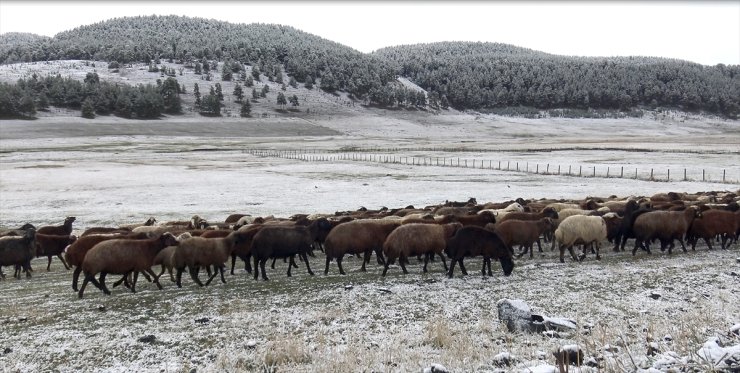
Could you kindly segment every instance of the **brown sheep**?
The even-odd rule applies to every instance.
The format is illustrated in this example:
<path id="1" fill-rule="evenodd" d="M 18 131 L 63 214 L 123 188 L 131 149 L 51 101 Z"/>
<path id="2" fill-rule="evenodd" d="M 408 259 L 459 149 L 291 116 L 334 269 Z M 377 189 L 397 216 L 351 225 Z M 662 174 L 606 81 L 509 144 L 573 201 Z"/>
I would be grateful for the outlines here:
<path id="1" fill-rule="evenodd" d="M 72 234 L 72 225 L 76 218 L 72 216 L 66 218 L 63 224 L 59 226 L 44 226 L 39 228 L 36 233 L 51 235 L 64 235 L 68 236 Z"/>
<path id="2" fill-rule="evenodd" d="M 77 238 L 73 235 L 52 235 L 37 233 L 36 236 L 36 257 L 48 256 L 48 260 L 47 271 L 49 271 L 52 259 L 53 256 L 57 256 L 61 261 L 67 270 L 71 269 L 62 256 L 66 247 L 75 242 Z"/>
<path id="3" fill-rule="evenodd" d="M 458 215 L 451 218 L 451 222 L 458 222 L 465 226 L 474 226 L 485 227 L 487 224 L 496 222 L 496 218 L 493 212 L 487 211 L 482 211 L 478 213 L 473 215 Z"/>
<path id="4" fill-rule="evenodd" d="M 460 228 L 453 237 L 449 240 L 446 251 L 445 251 L 451 261 L 448 273 L 449 278 L 453 278 L 455 262 L 459 263 L 462 273 L 468 275 L 463 263 L 464 256 L 473 257 L 481 255 L 484 257 L 482 272 L 484 277 L 486 274 L 486 264 L 488 267 L 488 276 L 492 276 L 491 265 L 491 258 L 498 259 L 501 263 L 505 276 L 509 276 L 513 270 L 514 266 L 511 249 L 499 238 L 497 234 L 489 230 L 474 226 Z"/>
<path id="5" fill-rule="evenodd" d="M 382 275 L 385 276 L 389 266 L 397 257 L 404 274 L 408 273 L 404 264 L 408 257 L 423 254 L 425 255 L 423 271 L 426 274 L 429 257 L 435 254 L 439 255 L 442 259 L 445 271 L 448 271 L 446 260 L 442 254 L 447 246 L 447 241 L 455 234 L 458 229 L 462 228 L 462 224 L 458 223 L 452 223 L 443 225 L 423 224 L 414 224 L 404 225 L 396 229 L 391 232 L 383 245 L 383 252 L 386 258 L 386 261 Z"/>
<path id="6" fill-rule="evenodd" d="M 530 221 L 539 220 L 544 218 L 559 219 L 558 212 L 552 208 L 546 206 L 542 211 L 537 213 L 527 212 L 517 212 L 519 211 L 510 212 L 499 219 L 497 219 L 497 223 L 499 224 L 507 220 L 517 220 Z"/>
<path id="7" fill-rule="evenodd" d="M 24 236 L 26 232 L 28 229 L 32 229 L 36 230 L 36 228 L 33 224 L 27 223 L 17 229 L 8 229 L 0 231 L 0 237 L 11 236 Z"/>
<path id="8" fill-rule="evenodd" d="M 345 254 L 364 254 L 364 259 L 362 265 L 361 271 L 365 271 L 365 265 L 369 261 L 372 251 L 376 253 L 379 262 L 385 263 L 382 252 L 383 244 L 390 233 L 401 225 L 397 221 L 379 220 L 355 220 L 337 226 L 331 230 L 327 236 L 324 244 L 325 248 L 326 260 L 325 275 L 328 274 L 329 265 L 332 260 L 336 259 L 341 275 L 345 274 L 341 263 Z"/>
<path id="9" fill-rule="evenodd" d="M 162 287 L 151 268 L 155 255 L 168 246 L 174 246 L 178 244 L 176 237 L 169 233 L 165 233 L 158 237 L 143 240 L 127 239 L 116 239 L 100 242 L 87 252 L 83 261 L 82 267 L 85 274 L 85 278 L 79 290 L 79 297 L 82 298 L 87 284 L 91 282 L 102 290 L 107 295 L 111 295 L 105 284 L 105 278 L 108 273 L 127 275 L 133 271 L 134 276 L 130 291 L 135 292 L 135 287 L 139 272 L 147 272 L 161 291 Z M 100 272 L 100 278 L 96 281 L 94 276 Z"/>
<path id="10" fill-rule="evenodd" d="M 523 256 L 528 250 L 532 259 L 533 255 L 533 244 L 536 242 L 541 253 L 542 251 L 539 238 L 546 234 L 554 231 L 555 227 L 555 223 L 553 219 L 547 217 L 535 221 L 515 220 L 507 220 L 498 224 L 485 226 L 489 229 L 493 228 L 493 230 L 504 243 L 508 247 L 512 247 L 519 244 L 523 250 L 519 253 L 518 257 Z"/>
<path id="11" fill-rule="evenodd" d="M 66 262 L 71 267 L 75 267 L 73 275 L 72 287 L 74 291 L 78 291 L 78 282 L 80 274 L 82 271 L 82 263 L 87 252 L 98 243 L 108 240 L 125 238 L 132 239 L 144 239 L 149 238 L 146 233 L 138 233 L 140 234 L 118 235 L 91 235 L 80 237 L 72 244 L 68 247 L 65 253 Z"/>
<path id="12" fill-rule="evenodd" d="M 683 250 L 686 252 L 684 241 L 684 237 L 693 222 L 696 218 L 701 218 L 702 214 L 700 210 L 692 207 L 681 211 L 653 211 L 644 213 L 635 219 L 633 229 L 636 241 L 632 254 L 635 255 L 638 248 L 642 248 L 650 254 L 649 242 L 658 238 L 661 242 L 661 250 L 665 250 L 667 245 L 670 255 L 674 246 L 673 240 L 678 239 L 681 244 Z"/>
<path id="13" fill-rule="evenodd" d="M 693 250 L 695 250 L 696 244 L 700 238 L 704 240 L 710 250 L 713 249 L 711 241 L 718 237 L 721 239 L 721 248 L 726 249 L 728 241 L 731 242 L 737 231 L 737 227 L 736 214 L 730 211 L 720 210 L 707 210 L 702 213 L 702 217 L 693 221 L 686 235 L 688 241 L 691 245 Z"/>
<path id="14" fill-rule="evenodd" d="M 101 227 L 93 227 L 85 230 L 80 236 L 81 237 L 92 235 L 101 234 L 126 234 L 131 233 L 131 229 L 125 228 Z"/>
<path id="15" fill-rule="evenodd" d="M 289 278 L 291 275 L 291 270 L 294 264 L 294 258 L 296 254 L 306 263 L 307 270 L 310 275 L 313 275 L 307 255 L 312 250 L 312 246 L 314 239 L 308 227 L 301 226 L 266 226 L 256 233 L 252 241 L 251 253 L 254 259 L 254 277 L 257 281 L 261 268 L 262 279 L 266 281 L 268 280 L 265 269 L 265 264 L 268 259 L 273 258 L 290 258 L 287 274 Z"/>
<path id="16" fill-rule="evenodd" d="M 186 239 L 179 243 L 172 257 L 173 267 L 177 269 L 176 280 L 177 287 L 182 287 L 181 283 L 182 273 L 187 267 L 193 281 L 200 286 L 204 286 L 198 277 L 198 272 L 200 267 L 214 266 L 219 270 L 214 272 L 205 284 L 209 285 L 212 280 L 220 273 L 222 282 L 226 283 L 224 275 L 224 263 L 226 262 L 236 246 L 244 242 L 243 234 L 237 231 L 233 231 L 228 236 L 221 238 L 210 238 L 194 237 Z"/>

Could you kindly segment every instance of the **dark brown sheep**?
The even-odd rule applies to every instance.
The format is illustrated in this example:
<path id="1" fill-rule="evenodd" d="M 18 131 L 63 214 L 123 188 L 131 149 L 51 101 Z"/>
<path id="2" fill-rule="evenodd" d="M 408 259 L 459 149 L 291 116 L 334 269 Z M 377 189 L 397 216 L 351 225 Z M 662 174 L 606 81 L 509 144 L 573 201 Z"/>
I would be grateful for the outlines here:
<path id="1" fill-rule="evenodd" d="M 36 228 L 33 224 L 27 223 L 17 229 L 8 229 L 1 231 L 0 232 L 0 237 L 11 236 L 24 236 L 26 232 L 28 229 L 32 229 L 36 230 Z"/>
<path id="2" fill-rule="evenodd" d="M 542 252 L 539 237 L 555 231 L 556 226 L 554 220 L 550 218 L 546 217 L 535 221 L 515 220 L 507 220 L 497 224 L 485 226 L 489 229 L 493 228 L 493 230 L 504 243 L 508 247 L 512 248 L 517 244 L 523 249 L 518 256 L 520 257 L 529 251 L 531 259 L 533 256 L 533 246 L 536 241 L 539 251 Z"/>
<path id="3" fill-rule="evenodd" d="M 554 209 L 549 207 L 545 207 L 542 211 L 537 213 L 529 212 L 522 212 L 516 211 L 510 212 L 506 214 L 499 219 L 496 220 L 499 224 L 507 220 L 513 220 L 534 221 L 539 220 L 544 218 L 559 219 L 558 212 Z"/>
<path id="4" fill-rule="evenodd" d="M 465 226 L 472 226 L 485 227 L 487 224 L 496 222 L 496 218 L 493 212 L 487 211 L 482 211 L 478 213 L 471 215 L 458 215 L 454 216 L 451 220 L 453 222 L 458 222 Z"/>
<path id="5" fill-rule="evenodd" d="M 503 242 L 497 234 L 489 230 L 474 226 L 460 228 L 453 237 L 448 241 L 446 252 L 451 261 L 448 273 L 449 278 L 453 278 L 455 262 L 459 263 L 462 273 L 468 275 L 463 263 L 464 256 L 470 257 L 483 256 L 482 275 L 486 276 L 486 264 L 488 268 L 488 276 L 492 276 L 491 265 L 491 259 L 499 259 L 505 276 L 509 276 L 513 270 L 514 266 L 511 249 Z"/>
<path id="6" fill-rule="evenodd" d="M 342 265 L 343 257 L 348 254 L 364 254 L 363 264 L 360 271 L 366 271 L 365 267 L 373 251 L 377 255 L 379 262 L 386 263 L 383 259 L 382 251 L 385 240 L 391 232 L 400 226 L 399 221 L 385 220 L 380 220 L 356 220 L 339 225 L 332 229 L 327 236 L 324 244 L 326 257 L 326 265 L 324 273 L 328 275 L 329 265 L 332 260 L 336 259 L 341 274 L 345 274 Z"/>
<path id="7" fill-rule="evenodd" d="M 423 272 L 427 273 L 427 266 L 430 256 L 439 255 L 442 259 L 445 271 L 449 270 L 448 269 L 443 253 L 447 245 L 447 241 L 463 226 L 459 223 L 444 224 L 446 225 L 422 224 L 410 224 L 399 227 L 391 232 L 383 245 L 383 252 L 386 258 L 386 261 L 382 275 L 385 276 L 389 266 L 397 257 L 404 274 L 408 273 L 405 267 L 405 262 L 410 256 L 423 255 L 425 256 Z"/>
<path id="8" fill-rule="evenodd" d="M 289 278 L 291 275 L 291 270 L 294 264 L 294 258 L 297 254 L 306 264 L 307 270 L 310 275 L 313 275 L 310 266 L 307 255 L 312 249 L 313 238 L 308 228 L 303 226 L 277 226 L 266 226 L 256 233 L 252 241 L 251 253 L 254 259 L 254 277 L 257 281 L 261 269 L 263 280 L 268 281 L 265 269 L 265 264 L 268 259 L 273 258 L 290 258 L 287 274 Z"/>
<path id="9" fill-rule="evenodd" d="M 0 238 L 0 278 L 4 279 L 5 277 L 1 270 L 2 266 L 21 266 L 25 271 L 27 277 L 31 277 L 30 261 L 35 255 L 35 245 L 34 245 L 36 233 L 35 229 L 27 229 L 22 237 L 15 237 L 9 236 Z M 16 270 L 15 277 L 20 278 L 20 271 Z"/>
<path id="10" fill-rule="evenodd" d="M 702 217 L 693 221 L 686 235 L 688 241 L 694 250 L 699 239 L 704 239 L 709 249 L 713 249 L 712 242 L 715 238 L 721 239 L 721 249 L 727 249 L 727 243 L 732 241 L 737 231 L 737 227 L 736 214 L 730 211 L 720 210 L 708 210 L 701 213 Z"/>
<path id="11" fill-rule="evenodd" d="M 92 235 L 101 234 L 126 234 L 131 233 L 131 229 L 127 228 L 102 227 L 101 227 L 93 227 L 85 230 L 80 236 L 81 237 Z"/>
<path id="12" fill-rule="evenodd" d="M 145 233 L 137 233 L 139 234 L 119 235 L 91 235 L 80 237 L 72 244 L 68 247 L 65 253 L 66 262 L 71 267 L 75 267 L 73 275 L 72 287 L 74 291 L 78 291 L 78 282 L 80 274 L 82 271 L 82 263 L 87 252 L 98 243 L 108 240 L 125 238 L 132 239 L 145 239 L 150 237 Z"/>
<path id="13" fill-rule="evenodd" d="M 107 295 L 111 295 L 105 284 L 105 278 L 108 273 L 127 275 L 133 271 L 134 276 L 130 291 L 135 292 L 135 287 L 139 272 L 147 272 L 161 291 L 162 287 L 155 274 L 151 269 L 154 258 L 159 252 L 168 246 L 175 246 L 179 243 L 174 235 L 166 233 L 156 238 L 140 240 L 130 239 L 116 239 L 100 242 L 87 252 L 83 261 L 82 267 L 85 274 L 85 278 L 79 290 L 79 297 L 82 299 L 87 283 L 91 281 Z M 100 272 L 100 278 L 96 281 L 94 276 Z"/>
<path id="14" fill-rule="evenodd" d="M 230 224 L 234 224 L 238 222 L 239 220 L 240 219 L 245 216 L 252 216 L 248 214 L 231 214 L 225 219 L 225 223 Z"/>
<path id="15" fill-rule="evenodd" d="M 51 235 L 64 235 L 68 236 L 72 234 L 72 225 L 76 218 L 72 216 L 66 218 L 63 224 L 59 226 L 44 226 L 39 228 L 36 233 Z"/>
<path id="16" fill-rule="evenodd" d="M 68 271 L 70 268 L 62 256 L 62 254 L 67 247 L 76 241 L 77 237 L 73 235 L 50 235 L 38 233 L 36 235 L 36 256 L 41 257 L 45 256 L 48 257 L 47 271 L 49 271 L 52 259 L 53 256 L 57 256 Z"/>
<path id="17" fill-rule="evenodd" d="M 699 209 L 691 207 L 681 211 L 653 211 L 644 213 L 635 219 L 633 230 L 636 241 L 632 254 L 635 255 L 638 248 L 642 248 L 650 254 L 649 244 L 653 239 L 657 239 L 661 241 L 661 250 L 665 250 L 668 245 L 669 255 L 674 247 L 673 241 L 677 239 L 681 244 L 683 250 L 686 251 L 684 242 L 684 238 L 693 221 L 697 218 L 701 218 L 702 214 Z"/>
<path id="18" fill-rule="evenodd" d="M 173 267 L 177 269 L 176 280 L 177 287 L 182 287 L 181 283 L 182 273 L 187 267 L 193 281 L 200 286 L 204 286 L 198 277 L 198 272 L 201 267 L 215 266 L 218 270 L 212 274 L 205 284 L 209 285 L 212 280 L 220 273 L 222 282 L 226 283 L 224 275 L 224 264 L 232 254 L 236 245 L 244 242 L 243 234 L 237 231 L 233 231 L 228 236 L 221 238 L 210 238 L 194 237 L 187 239 L 181 241 L 175 250 L 172 259 Z"/>
<path id="19" fill-rule="evenodd" d="M 646 212 L 653 211 L 651 207 L 645 206 L 640 206 L 636 200 L 630 200 L 626 203 L 620 227 L 618 230 L 614 240 L 615 245 L 613 249 L 615 252 L 625 250 L 626 241 L 630 238 L 634 238 L 633 226 L 635 219 Z"/>

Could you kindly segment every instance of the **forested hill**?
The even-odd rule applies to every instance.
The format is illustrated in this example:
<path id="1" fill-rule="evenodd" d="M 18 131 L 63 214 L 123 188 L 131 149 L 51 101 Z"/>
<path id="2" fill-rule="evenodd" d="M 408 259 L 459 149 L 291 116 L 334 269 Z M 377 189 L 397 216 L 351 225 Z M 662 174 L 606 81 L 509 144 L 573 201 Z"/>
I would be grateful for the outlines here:
<path id="1" fill-rule="evenodd" d="M 500 43 L 449 42 L 391 47 L 367 54 L 288 26 L 261 24 L 235 24 L 214 20 L 175 16 L 147 16 L 119 18 L 76 28 L 49 38 L 26 34 L 0 34 L 0 63 L 71 59 L 155 63 L 162 59 L 172 60 L 189 68 L 212 61 L 220 61 L 237 73 L 249 65 L 254 73 L 282 79 L 283 73 L 301 83 L 310 82 L 327 91 L 346 91 L 354 98 L 379 106 L 405 106 L 483 110 L 510 107 L 592 109 L 676 108 L 689 111 L 704 111 L 735 118 L 740 114 L 740 66 L 706 66 L 679 60 L 645 57 L 613 57 L 595 58 L 560 56 Z M 396 76 L 406 77 L 427 91 L 426 97 L 395 83 Z"/>
<path id="2" fill-rule="evenodd" d="M 269 77 L 277 74 L 279 67 L 299 82 L 322 77 L 322 88 L 329 91 L 336 90 L 348 91 L 358 97 L 364 96 L 375 86 L 381 86 L 395 78 L 395 73 L 386 64 L 375 57 L 288 26 L 265 24 L 236 24 L 208 19 L 174 16 L 146 16 L 118 18 L 77 28 L 57 34 L 47 42 L 18 46 L 0 58 L 4 63 L 66 59 L 78 59 L 116 61 L 120 63 L 147 62 L 159 59 L 170 59 L 182 61 L 207 60 L 231 61 L 259 67 L 261 72 Z"/>
<path id="3" fill-rule="evenodd" d="M 636 106 L 653 107 L 675 107 L 690 111 L 701 110 L 737 117 L 740 106 L 740 66 L 707 66 L 680 60 L 646 57 L 625 57 L 597 58 L 558 56 L 503 44 L 489 43 L 444 42 L 382 48 L 373 54 L 397 66 L 398 73 L 410 79 L 423 88 L 446 98 L 452 106 L 477 109 L 494 107 L 529 106 L 540 108 L 585 108 L 628 109 Z"/>

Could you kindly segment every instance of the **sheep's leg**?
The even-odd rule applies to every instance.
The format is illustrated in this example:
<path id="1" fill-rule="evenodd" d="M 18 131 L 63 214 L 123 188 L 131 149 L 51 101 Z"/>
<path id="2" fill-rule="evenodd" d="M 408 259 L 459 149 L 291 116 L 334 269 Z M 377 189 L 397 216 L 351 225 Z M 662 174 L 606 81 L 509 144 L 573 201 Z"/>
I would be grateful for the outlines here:
<path id="1" fill-rule="evenodd" d="M 268 281 L 268 277 L 267 277 L 265 269 L 265 265 L 267 261 L 267 258 L 260 260 L 260 268 L 262 272 L 262 278 L 264 281 Z M 255 269 L 255 270 L 257 274 L 256 267 Z M 255 277 L 256 279 L 256 274 Z"/>
<path id="2" fill-rule="evenodd" d="M 257 256 L 253 257 L 254 265 L 254 280 L 258 280 L 258 278 L 260 270 L 258 265 L 259 263 Z M 263 270 L 264 272 L 264 269 Z"/>
<path id="3" fill-rule="evenodd" d="M 299 267 L 296 262 L 297 261 L 293 260 L 293 264 L 291 264 L 295 267 L 293 268 L 299 268 Z M 285 263 L 285 259 L 284 257 L 284 261 Z"/>
<path id="4" fill-rule="evenodd" d="M 429 259 L 429 255 L 427 254 L 424 255 L 424 260 L 423 273 L 427 273 L 427 266 Z"/>
<path id="5" fill-rule="evenodd" d="M 207 281 L 205 282 L 205 286 L 208 286 L 212 281 L 218 274 L 218 267 L 216 267 L 216 269 L 212 275 L 210 276 L 209 277 Z"/>
<path id="6" fill-rule="evenodd" d="M 601 243 L 597 242 L 594 244 L 596 253 L 596 258 L 597 260 L 601 260 L 600 253 L 600 244 Z"/>
<path id="7" fill-rule="evenodd" d="M 379 248 L 375 250 L 376 254 L 377 263 L 380 265 L 385 265 L 386 261 L 382 251 L 383 250 Z"/>
<path id="8" fill-rule="evenodd" d="M 208 276 L 211 276 L 212 274 L 211 268 L 210 265 L 206 265 L 205 268 Z M 197 271 L 198 271 L 199 271 L 199 267 L 198 266 Z M 197 274 L 198 272 L 196 272 L 196 273 Z"/>
<path id="9" fill-rule="evenodd" d="M 71 268 L 60 253 L 57 256 L 61 261 L 65 267 L 66 270 L 70 270 Z"/>
<path id="10" fill-rule="evenodd" d="M 176 279 L 176 285 L 180 288 L 182 287 L 181 282 L 182 276 L 183 270 L 184 272 L 184 267 L 180 267 L 182 268 L 177 268 Z"/>
<path id="11" fill-rule="evenodd" d="M 47 268 L 47 272 L 50 271 L 50 267 L 52 259 L 52 255 L 48 255 L 48 261 Z"/>
<path id="12" fill-rule="evenodd" d="M 561 263 L 564 263 L 564 257 L 565 249 L 566 249 L 564 245 L 561 244 L 559 250 L 560 250 L 560 254 L 559 259 Z"/>
<path id="13" fill-rule="evenodd" d="M 310 264 L 306 252 L 303 252 L 298 255 L 303 259 L 303 261 L 306 263 L 307 271 L 309 274 L 309 275 L 313 276 L 314 274 L 310 267 Z"/>
<path id="14" fill-rule="evenodd" d="M 218 268 L 220 272 L 221 278 L 223 284 L 226 284 L 226 281 L 224 275 L 225 270 L 224 265 L 219 265 Z"/>
<path id="15" fill-rule="evenodd" d="M 291 271 L 293 267 L 294 259 L 294 255 L 290 255 L 289 258 L 290 259 L 288 265 L 287 277 L 291 277 L 292 276 Z M 273 262 L 274 264 L 274 260 L 273 258 Z"/>
<path id="16" fill-rule="evenodd" d="M 493 277 L 492 273 L 491 264 L 492 261 L 490 257 L 487 260 L 488 275 L 489 277 Z"/>
<path id="17" fill-rule="evenodd" d="M 365 272 L 366 270 L 366 264 L 370 262 L 371 257 L 372 253 L 372 250 L 368 250 L 364 252 L 364 258 L 361 267 L 360 271 Z M 341 268 L 341 263 L 340 265 L 340 270 Z M 340 263 L 339 260 L 338 263 Z M 344 274 L 344 272 L 341 273 Z"/>
<path id="18" fill-rule="evenodd" d="M 159 273 L 157 274 L 155 274 L 155 278 L 158 280 L 164 273 L 166 269 L 164 264 L 161 264 L 161 269 Z"/>
<path id="19" fill-rule="evenodd" d="M 390 259 L 386 257 L 384 267 L 382 274 L 383 277 L 387 276 L 386 275 L 386 273 L 390 264 Z"/>
<path id="20" fill-rule="evenodd" d="M 326 262 L 324 274 L 327 275 L 328 275 L 329 268 L 331 260 L 331 258 L 328 254 L 326 257 Z M 338 258 L 338 260 L 337 258 L 338 264 L 340 259 Z M 341 274 L 341 269 L 340 272 Z"/>
<path id="21" fill-rule="evenodd" d="M 231 256 L 231 265 L 230 274 L 233 275 L 234 275 L 234 271 L 236 260 L 237 255 L 234 253 L 232 253 Z"/>
<path id="22" fill-rule="evenodd" d="M 91 275 L 87 275 L 87 273 L 80 288 L 78 292 L 78 296 L 80 299 L 83 298 L 84 291 L 87 285 L 90 280 Z"/>
<path id="23" fill-rule="evenodd" d="M 407 260 L 409 259 L 405 256 L 400 256 L 399 259 L 399 263 L 402 269 L 404 274 L 408 274 L 408 272 L 405 266 L 405 262 L 409 261 Z M 425 264 L 425 273 L 426 271 L 426 262 Z"/>
<path id="24" fill-rule="evenodd" d="M 582 255 L 579 256 L 578 259 L 579 262 L 583 261 L 586 258 L 588 249 L 586 244 L 583 244 L 582 247 Z M 592 251 L 593 249 L 593 248 L 589 243 L 588 248 L 589 246 Z"/>
<path id="25" fill-rule="evenodd" d="M 163 288 L 160 283 L 159 280 L 159 278 L 155 276 L 154 272 L 149 268 L 142 272 L 140 273 L 146 277 L 148 272 L 154 279 L 153 282 L 156 284 L 159 290 L 162 290 Z"/>
<path id="26" fill-rule="evenodd" d="M 340 274 L 344 275 L 346 274 L 344 270 L 342 265 L 343 257 L 339 257 L 341 258 L 337 258 L 337 262 L 340 272 Z M 363 261 L 362 268 L 364 272 L 365 265 L 365 262 Z"/>
<path id="27" fill-rule="evenodd" d="M 439 253 L 437 253 L 441 259 L 441 260 L 443 264 L 444 270 L 446 271 L 448 270 L 448 266 L 446 260 L 446 259 L 442 254 L 440 251 Z M 434 257 L 434 253 L 432 253 L 431 255 L 432 259 Z"/>
<path id="28" fill-rule="evenodd" d="M 240 258 L 245 262 L 245 271 L 249 272 L 247 273 L 252 273 L 252 267 L 250 263 L 250 259 L 251 253 Z"/>
<path id="29" fill-rule="evenodd" d="M 541 245 L 540 239 L 538 236 L 536 243 L 537 243 L 539 252 L 543 252 Z M 531 247 L 533 248 L 533 244 Z"/>
<path id="30" fill-rule="evenodd" d="M 136 293 L 135 287 L 138 279 L 139 271 L 134 271 L 133 274 L 133 280 L 131 284 L 131 291 L 132 293 Z"/>
<path id="31" fill-rule="evenodd" d="M 465 267 L 463 262 L 464 258 L 464 256 L 458 260 L 461 271 L 464 275 L 468 275 L 468 273 Z"/>
<path id="32" fill-rule="evenodd" d="M 146 271 L 144 272 L 140 272 L 140 273 L 148 282 L 152 282 L 153 281 L 149 274 L 148 275 Z M 153 274 L 154 274 L 153 271 L 149 271 Z"/>
<path id="33" fill-rule="evenodd" d="M 453 278 L 454 271 L 454 267 L 456 262 L 457 261 L 453 259 L 451 262 L 449 269 L 447 273 L 448 274 L 448 278 Z"/>
<path id="34" fill-rule="evenodd" d="M 167 266 L 167 270 L 170 277 L 171 282 L 175 282 L 176 280 L 173 274 L 173 268 L 171 266 Z"/>
<path id="35" fill-rule="evenodd" d="M 570 253 L 573 260 L 575 261 L 579 261 L 574 252 L 574 250 L 573 246 L 569 246 L 568 249 L 569 253 Z"/>
<path id="36" fill-rule="evenodd" d="M 122 283 L 124 283 L 128 275 L 128 273 L 127 273 L 123 275 L 122 278 L 117 281 L 113 283 L 113 288 L 119 287 L 118 286 Z M 130 288 L 130 286 L 128 282 L 127 283 L 126 281 L 125 286 Z"/>
<path id="37" fill-rule="evenodd" d="M 106 287 L 105 282 L 105 277 L 107 276 L 107 272 L 101 272 L 100 276 L 98 281 L 100 285 L 100 287 L 106 295 L 110 295 L 111 294 L 110 290 Z"/>
<path id="38" fill-rule="evenodd" d="M 72 287 L 74 291 L 78 291 L 78 286 L 79 276 L 82 270 L 81 264 L 80 266 L 76 267 L 73 273 Z"/>
<path id="39" fill-rule="evenodd" d="M 204 285 L 199 279 L 198 277 L 199 267 L 195 266 L 193 267 L 189 267 L 189 270 L 191 277 L 195 283 L 196 283 L 201 287 L 205 286 Z M 206 266 L 207 269 L 210 266 Z M 210 276 L 210 272 L 209 270 L 209 274 Z"/>

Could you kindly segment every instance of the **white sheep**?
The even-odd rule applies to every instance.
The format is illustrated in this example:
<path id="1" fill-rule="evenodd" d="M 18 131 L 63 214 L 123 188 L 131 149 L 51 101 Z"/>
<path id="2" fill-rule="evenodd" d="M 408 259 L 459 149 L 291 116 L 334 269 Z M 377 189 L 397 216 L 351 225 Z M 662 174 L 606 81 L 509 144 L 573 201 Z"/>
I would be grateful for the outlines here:
<path id="1" fill-rule="evenodd" d="M 600 259 L 599 251 L 601 242 L 607 239 L 607 228 L 604 219 L 598 216 L 573 215 L 563 220 L 559 225 L 554 234 L 555 238 L 559 245 L 560 251 L 560 262 L 564 264 L 564 255 L 565 249 L 568 249 L 573 259 L 579 261 L 586 257 L 586 246 L 593 244 L 596 251 L 596 258 Z M 583 254 L 580 258 L 576 258 L 572 247 L 578 243 L 584 246 Z"/>
<path id="2" fill-rule="evenodd" d="M 524 208 L 521 204 L 517 202 L 513 202 L 506 207 L 502 209 L 483 209 L 478 212 L 478 214 L 482 214 L 485 211 L 492 213 L 498 220 L 510 212 L 523 212 Z"/>

